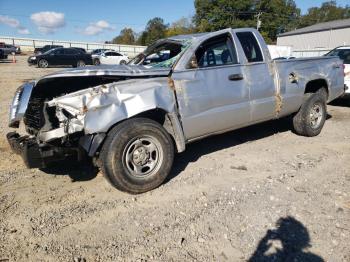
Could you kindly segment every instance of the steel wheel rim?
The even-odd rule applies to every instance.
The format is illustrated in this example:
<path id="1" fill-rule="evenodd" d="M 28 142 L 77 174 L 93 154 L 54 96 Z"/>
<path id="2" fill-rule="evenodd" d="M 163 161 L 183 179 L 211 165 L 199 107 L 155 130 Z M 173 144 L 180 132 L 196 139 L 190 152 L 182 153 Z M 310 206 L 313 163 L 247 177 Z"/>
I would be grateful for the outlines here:
<path id="1" fill-rule="evenodd" d="M 39 63 L 40 63 L 40 67 L 43 67 L 44 68 L 48 66 L 48 62 L 45 60 L 40 60 Z"/>
<path id="2" fill-rule="evenodd" d="M 320 103 L 315 103 L 311 109 L 310 114 L 310 118 L 311 126 L 313 129 L 317 129 L 320 125 L 322 121 L 323 117 L 323 108 L 321 104 Z"/>
<path id="3" fill-rule="evenodd" d="M 158 171 L 163 160 L 163 151 L 160 143 L 155 137 L 151 136 L 141 136 L 143 137 L 138 137 L 130 141 L 125 148 L 123 155 L 123 159 L 124 165 L 127 169 L 130 174 L 135 177 L 140 178 L 152 175 Z"/>

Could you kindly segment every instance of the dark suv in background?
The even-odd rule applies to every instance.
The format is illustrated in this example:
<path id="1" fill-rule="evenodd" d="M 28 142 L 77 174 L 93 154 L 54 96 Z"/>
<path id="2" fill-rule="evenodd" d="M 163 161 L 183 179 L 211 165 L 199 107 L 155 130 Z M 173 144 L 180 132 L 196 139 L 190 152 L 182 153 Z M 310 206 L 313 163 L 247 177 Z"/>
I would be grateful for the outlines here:
<path id="1" fill-rule="evenodd" d="M 4 50 L 0 49 L 0 59 L 7 59 L 8 56 L 5 54 Z"/>
<path id="2" fill-rule="evenodd" d="M 46 45 L 44 46 L 39 48 L 35 48 L 34 53 L 35 55 L 39 55 L 44 53 L 52 49 L 59 48 L 63 48 L 63 46 L 61 45 Z"/>
<path id="3" fill-rule="evenodd" d="M 45 53 L 38 55 L 29 57 L 28 60 L 29 65 L 36 65 L 41 68 L 46 68 L 50 66 L 57 65 L 63 65 L 77 67 L 82 67 L 86 65 L 92 65 L 92 59 L 90 54 L 84 53 L 80 50 L 75 48 L 55 48 Z"/>

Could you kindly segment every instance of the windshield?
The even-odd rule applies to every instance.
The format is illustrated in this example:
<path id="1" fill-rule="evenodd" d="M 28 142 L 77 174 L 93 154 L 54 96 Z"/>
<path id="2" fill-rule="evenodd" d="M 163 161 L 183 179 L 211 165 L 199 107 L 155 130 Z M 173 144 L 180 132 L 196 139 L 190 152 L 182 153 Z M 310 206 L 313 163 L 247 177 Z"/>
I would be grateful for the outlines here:
<path id="1" fill-rule="evenodd" d="M 183 43 L 169 40 L 165 40 L 157 44 L 152 45 L 145 50 L 145 52 L 138 55 L 127 64 L 132 65 L 143 65 L 149 67 L 168 67 L 168 68 L 172 67 L 184 51 L 190 45 L 187 43 Z"/>

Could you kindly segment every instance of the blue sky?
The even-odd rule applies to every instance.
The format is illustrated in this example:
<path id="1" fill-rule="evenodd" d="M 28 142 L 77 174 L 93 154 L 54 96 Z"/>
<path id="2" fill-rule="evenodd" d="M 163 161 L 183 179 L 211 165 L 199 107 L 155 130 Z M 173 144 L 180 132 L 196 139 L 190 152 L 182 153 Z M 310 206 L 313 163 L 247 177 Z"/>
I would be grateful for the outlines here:
<path id="1" fill-rule="evenodd" d="M 97 1 L 75 0 L 62 0 L 58 1 L 46 0 L 0 0 L 0 35 L 9 36 L 16 36 L 63 40 L 94 41 L 101 41 L 110 40 L 119 33 L 121 29 L 127 26 L 133 28 L 137 33 L 143 30 L 148 20 L 157 16 L 162 17 L 166 23 L 170 23 L 182 17 L 188 17 L 194 14 L 193 0 L 103 0 Z M 319 5 L 324 1 L 312 0 L 296 0 L 297 5 L 302 9 L 304 14 L 309 7 Z M 349 3 L 349 0 L 338 0 L 337 3 L 344 6 Z"/>

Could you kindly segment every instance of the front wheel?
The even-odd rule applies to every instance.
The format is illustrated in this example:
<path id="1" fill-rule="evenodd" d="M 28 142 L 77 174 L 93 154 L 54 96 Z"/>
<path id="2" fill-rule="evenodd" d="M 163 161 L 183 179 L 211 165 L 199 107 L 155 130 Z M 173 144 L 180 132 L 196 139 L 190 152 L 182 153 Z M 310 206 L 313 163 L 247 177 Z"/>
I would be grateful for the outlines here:
<path id="1" fill-rule="evenodd" d="M 39 60 L 38 65 L 39 68 L 47 68 L 49 65 L 48 61 L 44 59 L 40 59 L 42 60 Z"/>
<path id="2" fill-rule="evenodd" d="M 124 65 L 128 63 L 124 60 L 122 60 L 121 62 L 120 60 L 120 65 Z"/>
<path id="3" fill-rule="evenodd" d="M 319 135 L 325 123 L 327 115 L 326 98 L 325 92 L 321 88 L 321 90 L 315 93 L 305 94 L 304 102 L 298 112 L 293 119 L 293 125 L 295 130 L 297 134 L 304 136 L 311 137 Z"/>
<path id="4" fill-rule="evenodd" d="M 153 189 L 162 184 L 170 172 L 172 166 L 174 155 L 174 147 L 173 142 L 169 135 L 163 127 L 153 120 L 142 118 L 135 118 L 123 122 L 115 127 L 110 131 L 102 148 L 100 156 L 102 164 L 102 170 L 105 176 L 110 183 L 119 190 L 135 194 L 143 193 Z"/>

